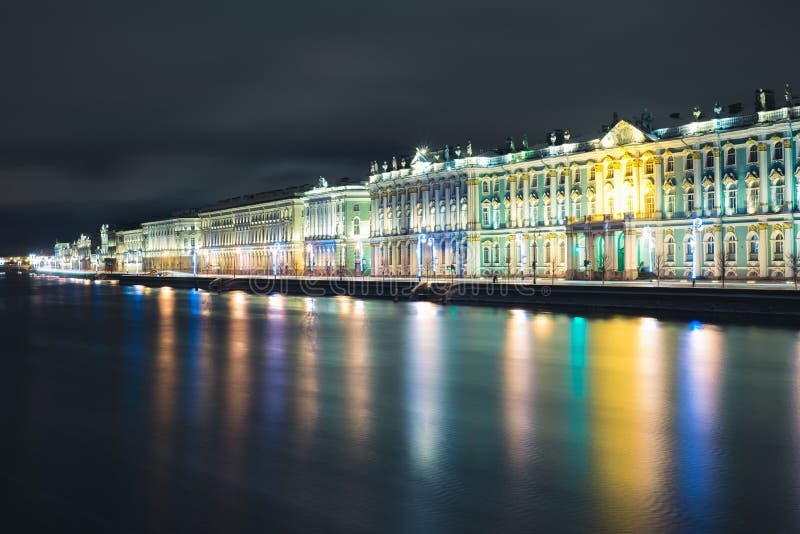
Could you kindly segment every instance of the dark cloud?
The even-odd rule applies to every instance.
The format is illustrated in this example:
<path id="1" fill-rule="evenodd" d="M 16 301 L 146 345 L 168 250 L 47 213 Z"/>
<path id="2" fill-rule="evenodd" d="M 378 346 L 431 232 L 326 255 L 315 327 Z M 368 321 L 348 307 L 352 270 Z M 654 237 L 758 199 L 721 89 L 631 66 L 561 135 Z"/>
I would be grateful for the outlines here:
<path id="1" fill-rule="evenodd" d="M 47 245 L 56 237 L 94 230 L 101 222 L 131 219 L 205 203 L 218 198 L 315 180 L 316 175 L 361 177 L 371 159 L 385 160 L 418 144 L 462 143 L 470 137 L 477 146 L 498 146 L 509 134 L 539 140 L 552 128 L 568 128 L 590 138 L 615 110 L 630 117 L 648 105 L 661 125 L 669 124 L 668 113 L 688 110 L 697 103 L 709 109 L 714 100 L 750 103 L 755 86 L 780 88 L 785 81 L 800 83 L 794 71 L 793 27 L 800 9 L 794 2 L 771 11 L 750 2 L 674 2 L 668 5 L 640 2 L 509 2 L 399 3 L 390 8 L 379 2 L 297 2 L 276 6 L 264 1 L 81 2 L 4 1 L 0 10 L 0 176 L 5 191 L 0 196 L 0 223 L 22 215 L 30 224 L 0 227 L 1 251 Z"/>

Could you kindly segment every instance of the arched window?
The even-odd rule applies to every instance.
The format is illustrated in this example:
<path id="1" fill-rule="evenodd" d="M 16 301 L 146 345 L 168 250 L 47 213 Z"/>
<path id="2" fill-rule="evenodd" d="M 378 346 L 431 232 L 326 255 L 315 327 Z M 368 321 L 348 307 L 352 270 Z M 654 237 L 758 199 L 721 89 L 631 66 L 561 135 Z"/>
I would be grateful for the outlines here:
<path id="1" fill-rule="evenodd" d="M 714 151 L 710 150 L 706 152 L 706 161 L 705 166 L 710 169 L 714 167 L 714 157 L 713 152 Z"/>
<path id="2" fill-rule="evenodd" d="M 493 250 L 494 248 L 493 262 L 496 264 L 500 262 L 500 248 L 498 243 L 494 243 Z"/>
<path id="3" fill-rule="evenodd" d="M 671 155 L 669 155 L 666 160 L 666 172 L 674 172 L 674 157 Z"/>
<path id="4" fill-rule="evenodd" d="M 487 265 L 491 263 L 490 254 L 490 250 L 488 246 L 484 246 L 483 249 L 483 262 L 486 266 Z"/>
<path id="5" fill-rule="evenodd" d="M 482 180 L 482 192 L 484 195 L 488 195 L 489 193 L 489 185 L 488 181 L 484 180 L 483 182 Z"/>
<path id="6" fill-rule="evenodd" d="M 706 190 L 706 210 L 710 211 L 715 209 L 715 186 L 709 186 Z"/>
<path id="7" fill-rule="evenodd" d="M 654 173 L 654 162 L 652 158 L 651 158 L 646 161 L 645 166 L 645 174 L 650 175 Z"/>
<path id="8" fill-rule="evenodd" d="M 690 152 L 686 157 L 686 161 L 685 170 L 693 170 L 693 153 Z"/>
<path id="9" fill-rule="evenodd" d="M 730 233 L 726 236 L 725 243 L 725 256 L 726 262 L 731 263 L 736 263 L 737 248 L 737 244 L 735 234 Z"/>
<path id="10" fill-rule="evenodd" d="M 734 215 L 737 211 L 737 188 L 735 184 L 732 184 L 727 187 L 726 192 L 726 213 L 729 215 Z"/>
<path id="11" fill-rule="evenodd" d="M 673 215 L 675 208 L 675 193 L 673 189 L 669 189 L 664 192 L 664 209 L 667 215 Z"/>
<path id="12" fill-rule="evenodd" d="M 573 173 L 573 184 L 578 185 L 580 182 L 580 170 L 576 168 Z"/>
<path id="13" fill-rule="evenodd" d="M 715 253 L 715 243 L 714 239 L 713 234 L 708 234 L 704 237 L 705 259 L 707 261 L 713 261 Z"/>
<path id="14" fill-rule="evenodd" d="M 757 163 L 758 161 L 758 149 L 757 145 L 754 144 L 750 146 L 748 154 L 748 163 Z"/>
<path id="15" fill-rule="evenodd" d="M 666 235 L 664 242 L 665 254 L 667 262 L 674 262 L 675 256 L 675 243 L 674 238 L 670 235 Z"/>
<path id="16" fill-rule="evenodd" d="M 566 176 L 567 172 L 565 171 L 563 172 L 561 172 L 559 176 L 559 187 L 563 188 L 565 186 L 566 180 Z"/>
<path id="17" fill-rule="evenodd" d="M 758 235 L 754 233 L 748 237 L 748 257 L 749 261 L 758 261 L 759 243 Z"/>
<path id="18" fill-rule="evenodd" d="M 782 232 L 777 232 L 773 240 L 773 260 L 782 261 L 784 258 L 784 238 Z"/>
<path id="19" fill-rule="evenodd" d="M 782 178 L 776 176 L 771 185 L 771 194 L 773 205 L 773 211 L 779 211 L 783 205 L 784 199 L 784 182 Z"/>
<path id="20" fill-rule="evenodd" d="M 629 177 L 633 175 L 633 170 L 634 166 L 632 161 L 626 165 L 625 174 L 626 177 Z"/>
<path id="21" fill-rule="evenodd" d="M 594 165 L 590 165 L 589 168 L 589 173 L 588 177 L 589 181 L 594 181 L 596 178 L 596 169 Z"/>
<path id="22" fill-rule="evenodd" d="M 691 234 L 686 236 L 685 243 L 684 242 L 685 248 L 685 262 L 690 265 L 693 262 L 695 245 Z"/>
<path id="23" fill-rule="evenodd" d="M 510 264 L 511 260 L 511 253 L 512 249 L 511 248 L 511 242 L 507 241 L 505 247 L 505 262 L 506 264 Z"/>
<path id="24" fill-rule="evenodd" d="M 726 165 L 731 166 L 735 165 L 735 149 L 730 147 L 727 151 L 726 160 Z"/>
<path id="25" fill-rule="evenodd" d="M 606 168 L 606 178 L 611 180 L 614 176 L 614 171 L 613 166 L 610 162 Z"/>
<path id="26" fill-rule="evenodd" d="M 757 182 L 751 182 L 747 187 L 747 212 L 750 214 L 755 213 L 757 210 L 759 202 L 759 187 Z"/>
<path id="27" fill-rule="evenodd" d="M 545 242 L 544 247 L 544 262 L 548 264 L 551 260 L 551 244 L 549 240 Z"/>
<path id="28" fill-rule="evenodd" d="M 783 145 L 782 141 L 778 141 L 774 146 L 773 155 L 773 159 L 776 160 L 782 160 L 783 158 Z"/>

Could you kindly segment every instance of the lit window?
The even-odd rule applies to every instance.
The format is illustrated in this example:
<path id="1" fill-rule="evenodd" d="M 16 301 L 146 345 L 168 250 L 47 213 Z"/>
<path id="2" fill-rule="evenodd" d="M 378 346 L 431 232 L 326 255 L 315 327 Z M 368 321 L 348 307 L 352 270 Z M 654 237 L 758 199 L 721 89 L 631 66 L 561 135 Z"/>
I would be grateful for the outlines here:
<path id="1" fill-rule="evenodd" d="M 748 163 L 757 163 L 758 159 L 758 149 L 757 147 L 754 143 L 749 149 Z"/>
<path id="2" fill-rule="evenodd" d="M 773 159 L 776 160 L 782 160 L 783 158 L 783 143 L 780 141 L 775 144 L 773 154 Z"/>
<path id="3" fill-rule="evenodd" d="M 674 157 L 671 155 L 667 157 L 666 162 L 666 172 L 674 172 Z"/>

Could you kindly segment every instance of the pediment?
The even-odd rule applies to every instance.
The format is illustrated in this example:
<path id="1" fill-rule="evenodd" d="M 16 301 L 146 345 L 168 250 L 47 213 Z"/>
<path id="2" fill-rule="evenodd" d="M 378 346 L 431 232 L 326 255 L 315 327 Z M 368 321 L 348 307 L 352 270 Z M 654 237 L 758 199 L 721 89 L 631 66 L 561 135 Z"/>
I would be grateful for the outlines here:
<path id="1" fill-rule="evenodd" d="M 600 146 L 603 148 L 610 148 L 628 145 L 645 143 L 649 140 L 646 134 L 623 119 L 616 124 L 600 139 Z"/>

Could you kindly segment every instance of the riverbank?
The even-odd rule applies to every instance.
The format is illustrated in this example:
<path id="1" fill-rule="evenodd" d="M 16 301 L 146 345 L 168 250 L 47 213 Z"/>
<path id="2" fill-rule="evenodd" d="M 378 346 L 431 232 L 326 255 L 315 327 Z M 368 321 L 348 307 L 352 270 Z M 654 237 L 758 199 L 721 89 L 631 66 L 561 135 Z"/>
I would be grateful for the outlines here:
<path id="1" fill-rule="evenodd" d="M 116 281 L 123 286 L 167 287 L 221 292 L 242 291 L 258 294 L 278 294 L 321 297 L 332 296 L 384 299 L 396 301 L 421 300 L 445 304 L 514 307 L 545 311 L 562 311 L 587 315 L 622 314 L 687 319 L 788 324 L 800 320 L 800 292 L 785 289 L 696 287 L 686 284 L 664 287 L 624 285 L 585 285 L 514 283 L 494 283 L 487 281 L 432 282 L 402 279 L 332 278 L 292 278 L 246 277 L 216 279 L 208 277 L 162 277 L 113 274 L 102 274 L 100 279 Z M 87 278 L 86 273 L 63 273 L 67 277 Z"/>

